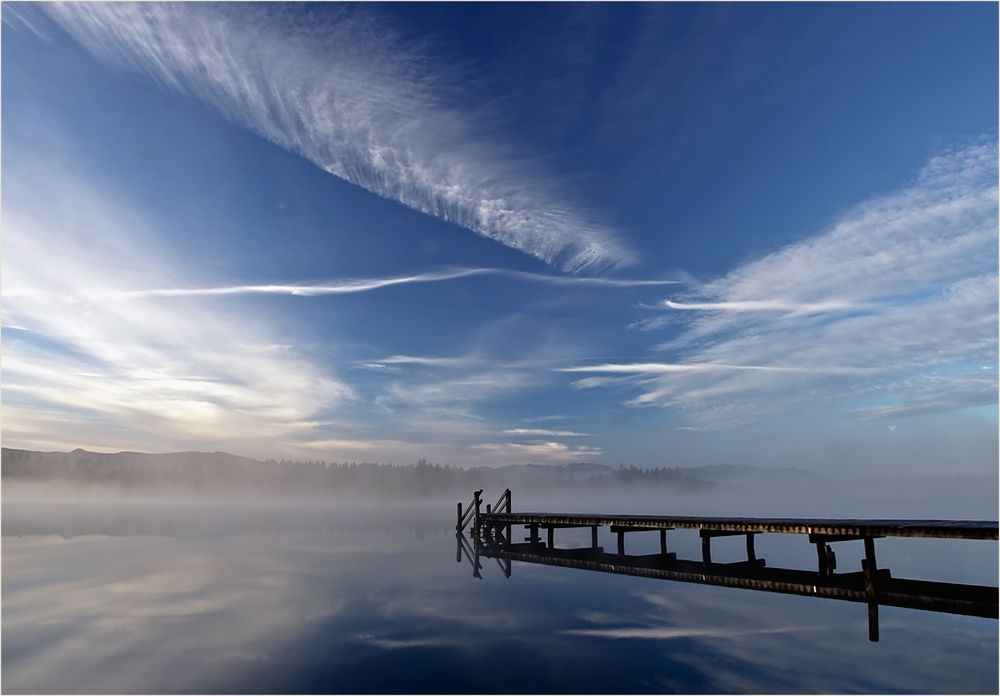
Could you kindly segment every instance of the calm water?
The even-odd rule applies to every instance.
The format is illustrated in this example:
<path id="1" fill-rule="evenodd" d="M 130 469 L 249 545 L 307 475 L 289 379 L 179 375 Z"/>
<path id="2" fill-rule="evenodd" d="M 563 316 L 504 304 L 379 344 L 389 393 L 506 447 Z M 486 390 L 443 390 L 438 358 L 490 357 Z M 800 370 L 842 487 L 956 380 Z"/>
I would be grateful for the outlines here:
<path id="1" fill-rule="evenodd" d="M 474 580 L 469 563 L 455 563 L 454 504 L 398 506 L 377 515 L 371 505 L 329 504 L 18 502 L 4 499 L 2 688 L 7 692 L 630 692 L 997 692 L 997 621 L 881 607 L 881 643 L 868 643 L 865 605 L 627 577 L 516 563 L 508 580 L 492 560 L 484 559 L 483 580 Z M 996 542 L 879 541 L 879 562 L 899 577 L 996 584 Z M 772 535 L 758 539 L 758 553 L 772 565 L 812 569 L 816 553 L 804 538 Z M 669 539 L 680 557 L 699 558 L 697 534 L 676 530 Z M 719 538 L 713 546 L 715 560 L 739 559 L 743 541 Z M 861 543 L 838 544 L 840 569 L 860 567 Z M 656 534 L 629 537 L 629 551 L 656 550 Z M 558 543 L 589 543 L 589 532 L 557 534 Z"/>

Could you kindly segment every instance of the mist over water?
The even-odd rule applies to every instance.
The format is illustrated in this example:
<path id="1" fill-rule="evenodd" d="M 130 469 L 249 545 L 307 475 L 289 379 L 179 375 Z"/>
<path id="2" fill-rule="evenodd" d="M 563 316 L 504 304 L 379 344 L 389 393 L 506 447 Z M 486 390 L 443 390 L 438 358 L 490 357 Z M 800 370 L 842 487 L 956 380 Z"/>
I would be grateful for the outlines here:
<path id="1" fill-rule="evenodd" d="M 515 563 L 509 579 L 487 558 L 479 581 L 467 562 L 456 563 L 455 496 L 443 495 L 408 501 L 392 496 L 338 496 L 306 500 L 240 496 L 194 497 L 153 490 L 126 496 L 119 487 L 91 487 L 80 497 L 68 485 L 3 485 L 3 690 L 10 692 L 45 693 L 200 692 L 556 692 L 560 693 L 683 692 L 996 692 L 997 628 L 994 620 L 881 607 L 881 642 L 868 643 L 865 605 Z M 728 481 L 703 491 L 513 492 L 514 510 L 833 517 L 996 517 L 983 481 L 951 479 L 860 486 L 842 482 L 777 488 L 761 482 Z M 996 585 L 996 542 L 880 539 L 879 562 L 897 577 Z M 761 535 L 756 550 L 769 566 L 814 569 L 816 552 L 803 536 Z M 669 531 L 670 548 L 681 558 L 699 559 L 699 538 L 693 530 Z M 715 539 L 712 556 L 719 561 L 741 559 L 742 537 Z M 861 543 L 838 543 L 839 569 L 860 569 Z M 628 553 L 656 552 L 656 534 L 628 534 Z M 557 530 L 557 546 L 588 545 L 589 530 Z M 602 528 L 602 545 L 614 547 L 612 535 Z M 502 491 L 486 490 L 487 501 Z"/>

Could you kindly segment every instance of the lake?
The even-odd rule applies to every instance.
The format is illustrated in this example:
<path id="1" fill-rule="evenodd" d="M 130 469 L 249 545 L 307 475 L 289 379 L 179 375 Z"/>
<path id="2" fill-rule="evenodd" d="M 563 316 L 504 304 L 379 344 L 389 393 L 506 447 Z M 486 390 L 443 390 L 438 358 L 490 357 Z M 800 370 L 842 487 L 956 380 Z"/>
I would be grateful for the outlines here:
<path id="1" fill-rule="evenodd" d="M 996 693 L 998 637 L 996 620 L 881 606 L 881 641 L 868 642 L 865 604 L 613 575 L 515 562 L 509 579 L 491 559 L 483 559 L 482 579 L 475 579 L 468 561 L 456 562 L 453 500 L 418 503 L 343 501 L 314 502 L 15 499 L 6 496 L 3 508 L 3 691 L 30 693 L 309 692 L 500 693 L 776 693 L 843 692 Z M 880 539 L 878 563 L 898 577 L 996 585 L 997 542 Z M 769 565 L 815 569 L 815 550 L 802 536 L 764 535 L 757 540 L 757 552 Z M 698 533 L 679 530 L 669 533 L 671 549 L 684 558 L 700 558 Z M 844 542 L 837 547 L 840 569 L 860 568 L 861 542 Z M 716 560 L 739 559 L 743 538 L 715 539 Z M 657 548 L 656 534 L 629 535 L 629 552 Z M 558 543 L 588 545 L 589 530 L 559 530 Z M 601 542 L 615 546 L 604 528 Z"/>

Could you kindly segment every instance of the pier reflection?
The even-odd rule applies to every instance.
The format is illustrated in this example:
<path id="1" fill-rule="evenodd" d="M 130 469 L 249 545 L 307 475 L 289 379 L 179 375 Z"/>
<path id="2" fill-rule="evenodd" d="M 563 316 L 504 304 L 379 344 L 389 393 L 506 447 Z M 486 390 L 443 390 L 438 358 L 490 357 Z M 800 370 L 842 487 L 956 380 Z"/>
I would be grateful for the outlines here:
<path id="1" fill-rule="evenodd" d="M 456 561 L 470 563 L 475 578 L 482 579 L 484 559 L 496 562 L 505 577 L 511 577 L 514 562 L 528 563 L 655 579 L 864 603 L 868 608 L 869 640 L 879 640 L 878 609 L 880 605 L 998 619 L 998 587 L 895 578 L 888 568 L 837 573 L 829 562 L 820 561 L 820 570 L 813 571 L 767 566 L 764 558 L 756 558 L 748 546 L 748 560 L 731 563 L 679 559 L 661 543 L 661 552 L 652 554 L 626 554 L 620 542 L 617 553 L 608 553 L 594 541 L 591 546 L 579 548 L 556 548 L 550 533 L 544 543 L 535 530 L 525 543 L 512 543 L 510 526 L 497 525 L 483 528 L 480 534 L 457 533 Z"/>

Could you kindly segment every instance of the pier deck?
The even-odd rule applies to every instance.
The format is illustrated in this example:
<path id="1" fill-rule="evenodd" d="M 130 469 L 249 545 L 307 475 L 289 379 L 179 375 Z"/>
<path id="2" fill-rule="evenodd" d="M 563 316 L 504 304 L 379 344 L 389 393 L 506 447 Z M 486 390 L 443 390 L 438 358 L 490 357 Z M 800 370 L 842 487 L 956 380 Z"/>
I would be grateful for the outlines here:
<path id="1" fill-rule="evenodd" d="M 893 578 L 888 569 L 877 567 L 874 540 L 887 537 L 983 540 L 998 540 L 998 521 L 966 520 L 864 519 L 828 519 L 602 514 L 549 512 L 512 512 L 510 490 L 505 490 L 496 504 L 482 507 L 482 491 L 475 491 L 470 507 L 459 503 L 456 529 L 458 538 L 457 561 L 466 558 L 472 563 L 475 577 L 480 577 L 480 555 L 496 560 L 506 576 L 510 577 L 512 560 L 596 571 L 868 603 L 869 640 L 878 641 L 878 608 L 879 604 L 992 618 L 997 618 L 998 588 Z M 809 571 L 767 567 L 766 560 L 757 556 L 755 537 L 764 533 L 806 535 L 816 551 L 817 571 Z M 667 547 L 667 531 L 681 529 L 698 530 L 701 541 L 701 561 L 678 559 Z M 729 563 L 712 562 L 711 539 L 724 536 L 746 536 L 746 560 Z M 859 571 L 837 573 L 837 559 L 831 543 L 861 541 L 865 550 Z M 629 555 L 624 551 L 626 534 L 651 531 L 659 532 L 659 554 Z M 570 528 L 591 528 L 590 547 L 562 549 L 555 546 L 555 530 Z M 598 528 L 606 526 L 617 538 L 617 554 L 605 553 L 599 542 Z M 511 527 L 523 525 L 529 533 L 522 544 L 514 541 Z M 471 533 L 472 544 L 463 536 L 467 526 Z M 544 543 L 539 530 L 547 531 Z"/>
<path id="2" fill-rule="evenodd" d="M 880 519 L 874 520 L 836 519 L 765 518 L 587 514 L 569 513 L 505 512 L 501 513 L 480 513 L 481 524 L 519 525 L 560 528 L 600 526 L 622 527 L 630 530 L 695 529 L 742 534 L 753 533 L 774 533 L 861 537 L 906 537 L 998 540 L 998 523 L 994 521 L 948 520 L 914 520 Z"/>

